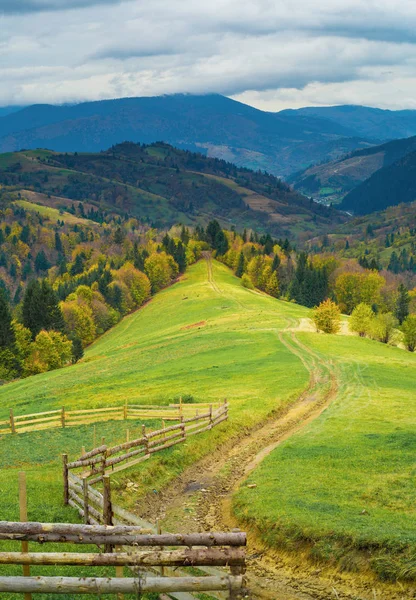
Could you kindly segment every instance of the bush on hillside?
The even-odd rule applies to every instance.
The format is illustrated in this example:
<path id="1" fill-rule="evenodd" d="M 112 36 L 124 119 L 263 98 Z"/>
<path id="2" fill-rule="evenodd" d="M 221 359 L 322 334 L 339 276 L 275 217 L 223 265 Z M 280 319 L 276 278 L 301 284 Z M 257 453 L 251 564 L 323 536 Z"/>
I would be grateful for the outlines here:
<path id="1" fill-rule="evenodd" d="M 254 289 L 254 286 L 249 276 L 245 273 L 244 273 L 241 279 L 242 286 L 248 289 Z"/>
<path id="2" fill-rule="evenodd" d="M 373 319 L 375 315 L 371 307 L 364 303 L 360 303 L 352 312 L 351 317 L 349 321 L 349 327 L 350 331 L 357 333 L 361 337 L 368 335 L 371 329 L 371 324 Z"/>
<path id="3" fill-rule="evenodd" d="M 382 313 L 377 315 L 372 319 L 369 333 L 371 338 L 381 342 L 387 344 L 392 340 L 395 329 L 399 323 L 392 313 Z"/>
<path id="4" fill-rule="evenodd" d="M 411 352 L 415 351 L 416 347 L 416 315 L 412 314 L 407 317 L 402 324 L 403 340 L 406 348 Z"/>
<path id="5" fill-rule="evenodd" d="M 314 310 L 312 318 L 315 324 L 317 331 L 322 331 L 325 333 L 336 333 L 340 330 L 341 324 L 341 313 L 338 305 L 329 299 L 324 301 Z"/>

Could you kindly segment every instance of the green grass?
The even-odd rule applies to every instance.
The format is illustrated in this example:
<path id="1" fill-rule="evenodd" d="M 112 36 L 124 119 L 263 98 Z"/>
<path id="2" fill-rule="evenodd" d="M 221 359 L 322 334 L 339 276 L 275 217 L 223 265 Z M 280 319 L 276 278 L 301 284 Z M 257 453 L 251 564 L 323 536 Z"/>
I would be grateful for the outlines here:
<path id="1" fill-rule="evenodd" d="M 16 414 L 26 414 L 65 406 L 70 409 L 137 402 L 165 404 L 181 395 L 190 394 L 198 401 L 216 401 L 227 397 L 230 405 L 230 421 L 181 445 L 160 453 L 143 465 L 117 475 L 113 480 L 117 492 L 117 503 L 130 507 L 137 501 L 126 489 L 123 480 L 134 479 L 139 483 L 139 496 L 150 490 L 158 491 L 193 462 L 218 447 L 230 435 L 235 435 L 258 422 L 296 397 L 307 384 L 308 374 L 300 360 L 286 349 L 278 339 L 277 331 L 286 326 L 288 316 L 305 315 L 304 309 L 243 288 L 227 268 L 217 263 L 213 263 L 214 283 L 208 279 L 207 264 L 203 261 L 191 267 L 180 282 L 158 294 L 147 306 L 127 317 L 88 349 L 83 361 L 73 366 L 26 379 L 0 387 L 0 419 L 7 418 L 9 408 L 13 407 Z M 63 507 L 60 456 L 65 450 L 72 457 L 78 456 L 81 446 L 92 447 L 93 425 L 6 436 L 0 442 L 0 506 L 2 519 L 18 519 L 17 478 L 19 469 L 26 471 L 29 485 L 29 519 L 43 521 L 78 521 L 78 516 L 73 509 Z M 96 425 L 97 440 L 104 434 L 108 443 L 116 443 L 124 438 L 126 424 L 117 421 Z M 148 425 L 157 429 L 157 422 Z"/>
<path id="2" fill-rule="evenodd" d="M 298 335 L 299 339 L 326 361 L 335 359 L 341 383 L 337 398 L 317 420 L 275 450 L 250 477 L 248 483 L 257 483 L 257 489 L 242 487 L 235 498 L 235 511 L 243 520 L 256 524 L 271 545 L 296 548 L 298 544 L 308 543 L 311 556 L 317 560 L 328 560 L 350 570 L 370 567 L 383 579 L 414 579 L 416 575 L 416 523 L 414 517 L 416 494 L 414 457 L 416 448 L 415 378 L 416 356 L 372 341 L 353 337 L 328 336 L 303 333 Z"/>
<path id="3" fill-rule="evenodd" d="M 53 221 L 59 221 L 63 220 L 67 223 L 72 224 L 83 224 L 98 225 L 91 220 L 84 218 L 78 217 L 69 213 L 65 211 L 60 212 L 58 209 L 51 207 L 38 204 L 24 200 L 18 200 L 13 203 L 29 211 L 36 212 L 42 216 L 47 218 Z"/>

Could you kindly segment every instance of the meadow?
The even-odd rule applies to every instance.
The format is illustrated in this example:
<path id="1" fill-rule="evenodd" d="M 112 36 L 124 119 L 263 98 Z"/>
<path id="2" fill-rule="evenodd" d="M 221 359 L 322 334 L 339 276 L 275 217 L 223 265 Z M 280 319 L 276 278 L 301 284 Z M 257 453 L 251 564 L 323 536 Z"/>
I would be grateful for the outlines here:
<path id="1" fill-rule="evenodd" d="M 69 409 L 121 405 L 127 400 L 131 403 L 166 404 L 183 396 L 196 402 L 218 401 L 227 398 L 230 406 L 230 420 L 213 430 L 159 454 L 143 465 L 117 475 L 114 485 L 121 489 L 117 501 L 131 508 L 140 496 L 151 490 L 159 490 L 188 466 L 223 443 L 226 438 L 254 425 L 297 397 L 307 384 L 309 375 L 299 358 L 292 354 L 279 340 L 277 331 L 287 326 L 288 318 L 305 314 L 305 310 L 242 287 L 240 282 L 224 265 L 202 261 L 191 267 L 178 283 L 156 295 L 145 307 L 126 318 L 87 349 L 84 360 L 75 365 L 8 384 L 0 388 L 0 419 L 7 418 L 10 406 L 18 415 L 58 408 L 64 405 Z M 79 455 L 81 447 L 92 448 L 93 424 L 83 426 L 4 436 L 0 441 L 0 513 L 3 520 L 18 520 L 17 483 L 19 469 L 26 472 L 28 482 L 29 518 L 33 520 L 75 522 L 80 519 L 73 509 L 62 504 L 61 453 L 68 452 L 71 458 Z M 125 439 L 125 428 L 129 427 L 131 440 L 139 424 L 115 421 L 95 425 L 97 440 L 104 436 L 107 443 L 112 444 Z M 123 481 L 134 478 L 140 486 L 134 497 L 126 491 Z M 159 425 L 157 421 L 145 423 L 152 429 Z"/>
<path id="2" fill-rule="evenodd" d="M 416 435 L 415 388 L 416 356 L 370 340 L 347 336 L 331 336 L 298 332 L 297 338 L 323 361 L 334 361 L 340 386 L 337 398 L 319 418 L 278 447 L 249 478 L 247 484 L 257 484 L 256 488 L 241 487 L 234 500 L 234 509 L 240 519 L 257 527 L 269 544 L 290 549 L 305 549 L 314 561 L 335 564 L 348 571 L 370 570 L 382 579 L 412 580 L 416 577 L 415 466 Z"/>

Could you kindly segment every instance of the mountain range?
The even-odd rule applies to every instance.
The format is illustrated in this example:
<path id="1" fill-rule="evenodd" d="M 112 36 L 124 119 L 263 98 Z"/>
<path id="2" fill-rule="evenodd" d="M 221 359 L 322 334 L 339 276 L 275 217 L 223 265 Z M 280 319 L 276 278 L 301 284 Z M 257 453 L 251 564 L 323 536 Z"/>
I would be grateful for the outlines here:
<path id="1" fill-rule="evenodd" d="M 9 114 L 0 115 L 0 153 L 40 147 L 62 152 L 80 151 L 85 152 L 96 152 L 127 140 L 144 143 L 150 143 L 162 140 L 177 147 L 205 153 L 253 169 L 261 169 L 282 177 L 318 162 L 332 160 L 358 148 L 365 148 L 388 138 L 382 125 L 369 136 L 366 128 L 361 126 L 362 120 L 354 118 L 337 120 L 330 109 L 322 110 L 316 115 L 297 111 L 265 112 L 220 95 L 179 95 L 108 100 L 69 105 L 33 105 L 10 113 L 10 107 L 4 109 Z M 389 131 L 392 137 L 402 136 L 402 130 L 391 125 Z M 416 116 L 414 122 L 414 134 L 416 134 Z"/>

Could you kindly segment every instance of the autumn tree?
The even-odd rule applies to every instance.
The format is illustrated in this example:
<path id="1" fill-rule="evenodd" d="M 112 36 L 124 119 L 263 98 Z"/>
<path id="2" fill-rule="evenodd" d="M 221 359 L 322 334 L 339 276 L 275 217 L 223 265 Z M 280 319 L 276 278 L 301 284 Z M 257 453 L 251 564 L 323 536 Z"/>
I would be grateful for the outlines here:
<path id="1" fill-rule="evenodd" d="M 340 330 L 341 324 L 341 313 L 338 305 L 329 299 L 327 299 L 320 304 L 313 312 L 312 318 L 315 324 L 317 331 L 322 331 L 325 333 L 336 333 Z"/>

